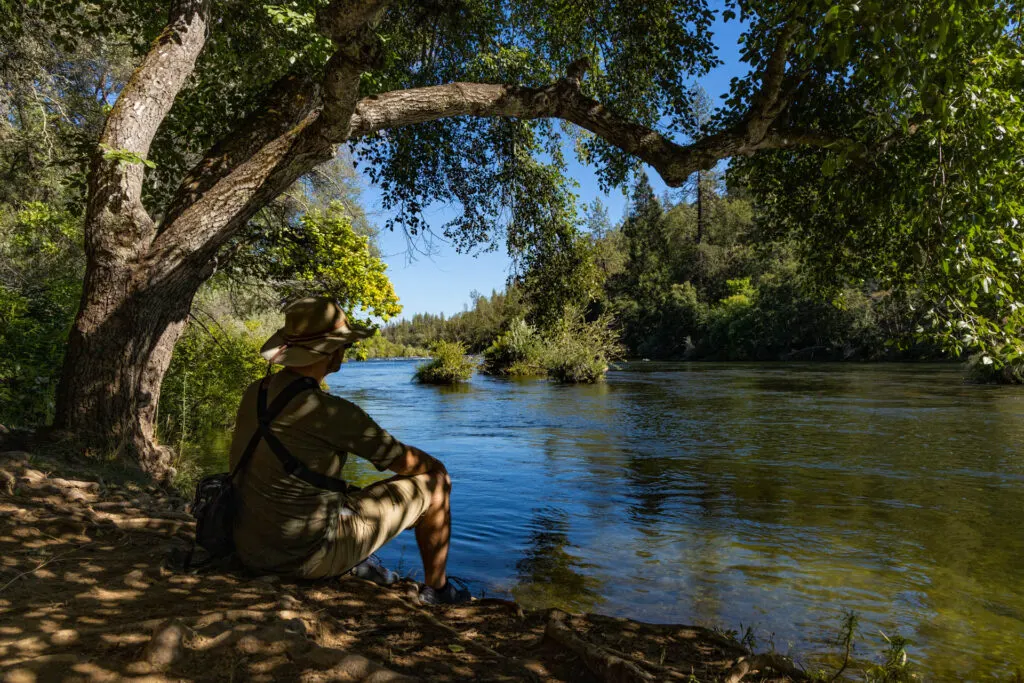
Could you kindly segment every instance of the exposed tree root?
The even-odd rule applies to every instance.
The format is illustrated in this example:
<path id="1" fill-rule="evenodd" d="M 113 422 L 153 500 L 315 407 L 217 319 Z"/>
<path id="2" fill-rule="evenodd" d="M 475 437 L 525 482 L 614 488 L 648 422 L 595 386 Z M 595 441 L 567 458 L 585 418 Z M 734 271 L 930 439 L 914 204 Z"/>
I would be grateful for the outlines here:
<path id="1" fill-rule="evenodd" d="M 504 656 L 500 654 L 491 648 L 478 642 L 452 627 L 442 622 L 426 610 L 414 605 L 411 600 L 407 599 L 404 601 L 409 608 L 436 627 L 448 633 L 457 640 L 469 648 L 476 650 L 491 658 L 498 659 L 504 659 Z"/>
<path id="2" fill-rule="evenodd" d="M 657 680 L 653 675 L 641 669 L 636 665 L 580 638 L 566 622 L 567 614 L 559 610 L 551 610 L 545 631 L 545 636 L 573 652 L 580 657 L 587 668 L 605 683 L 645 683 Z"/>
<path id="3" fill-rule="evenodd" d="M 690 675 L 641 659 L 629 654 L 603 645 L 601 648 L 610 654 L 632 662 L 642 669 L 646 669 L 654 673 L 662 680 L 667 678 L 691 681 L 692 679 Z"/>

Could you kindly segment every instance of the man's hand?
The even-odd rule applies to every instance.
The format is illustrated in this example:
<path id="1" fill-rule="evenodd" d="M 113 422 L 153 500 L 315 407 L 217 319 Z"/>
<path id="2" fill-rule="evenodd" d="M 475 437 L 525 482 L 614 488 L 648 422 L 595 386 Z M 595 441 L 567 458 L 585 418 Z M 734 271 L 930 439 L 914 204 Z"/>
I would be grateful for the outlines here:
<path id="1" fill-rule="evenodd" d="M 447 470 L 441 462 L 418 448 L 406 445 L 404 454 L 396 458 L 391 464 L 389 469 L 397 474 L 407 476 L 429 473 L 440 473 L 447 474 Z"/>

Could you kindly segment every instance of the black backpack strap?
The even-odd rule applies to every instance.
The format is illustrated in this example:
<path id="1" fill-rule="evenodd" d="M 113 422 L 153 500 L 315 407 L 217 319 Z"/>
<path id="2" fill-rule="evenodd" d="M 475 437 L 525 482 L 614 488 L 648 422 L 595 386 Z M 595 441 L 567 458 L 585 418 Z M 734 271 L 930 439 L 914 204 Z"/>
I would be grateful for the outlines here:
<path id="1" fill-rule="evenodd" d="M 316 381 L 311 378 L 304 377 L 297 380 L 288 385 L 275 400 L 267 411 L 266 406 L 266 386 L 271 375 L 267 375 L 261 383 L 258 398 L 258 411 L 267 413 L 271 421 L 280 413 L 290 400 L 303 391 L 317 387 Z M 257 430 L 250 439 L 237 463 L 230 473 L 229 478 L 233 482 L 235 475 L 243 469 L 251 458 L 263 436 L 261 428 Z"/>
<path id="2" fill-rule="evenodd" d="M 271 430 L 271 424 L 287 403 L 299 393 L 319 386 L 314 379 L 305 377 L 291 383 L 279 394 L 268 409 L 266 383 L 261 384 L 257 400 L 257 411 L 259 430 L 253 438 L 257 440 L 262 437 L 281 463 L 286 473 L 294 476 L 317 488 L 346 494 L 350 488 L 345 481 L 310 469 L 290 452 Z"/>
<path id="3" fill-rule="evenodd" d="M 248 443 L 239 460 L 229 474 L 229 480 L 233 481 L 237 473 L 244 468 L 253 455 L 258 444 L 262 437 L 261 431 L 258 429 L 253 435 Z"/>

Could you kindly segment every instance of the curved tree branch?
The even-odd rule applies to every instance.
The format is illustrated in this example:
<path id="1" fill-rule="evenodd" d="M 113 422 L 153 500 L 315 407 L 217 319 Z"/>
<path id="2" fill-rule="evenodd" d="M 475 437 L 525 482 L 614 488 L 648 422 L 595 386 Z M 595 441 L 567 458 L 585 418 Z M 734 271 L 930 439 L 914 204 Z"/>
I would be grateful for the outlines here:
<path id="1" fill-rule="evenodd" d="M 580 89 L 580 80 L 590 65 L 585 59 L 572 63 L 565 78 L 549 86 L 537 88 L 498 84 L 457 83 L 391 92 L 361 99 L 356 106 L 347 138 L 359 138 L 383 130 L 454 116 L 538 118 L 559 118 L 576 124 L 654 167 L 669 186 L 679 186 L 696 171 L 711 167 L 719 160 L 737 155 L 746 155 L 762 149 L 831 144 L 836 139 L 821 133 L 774 128 L 776 122 L 790 101 L 795 81 L 786 71 L 789 49 L 799 25 L 793 23 L 785 26 L 761 76 L 761 85 L 744 117 L 731 127 L 687 145 L 680 145 L 651 128 L 617 115 L 599 102 L 584 95 Z"/>
<path id="2" fill-rule="evenodd" d="M 358 100 L 359 75 L 376 59 L 377 46 L 371 29 L 388 4 L 383 0 L 335 0 L 318 14 L 317 26 L 339 46 L 325 69 L 323 87 L 314 94 L 309 83 L 276 85 L 276 100 L 240 128 L 240 132 L 217 147 L 186 179 L 165 221 L 165 228 L 153 249 L 153 259 L 176 261 L 202 250 L 205 259 L 261 207 L 302 175 L 333 155 L 333 145 L 388 129 L 456 116 L 558 118 L 574 123 L 653 166 L 670 186 L 679 186 L 695 171 L 712 166 L 721 159 L 765 149 L 832 142 L 828 137 L 813 132 L 776 129 L 772 127 L 788 102 L 786 62 L 795 27 L 786 27 L 765 67 L 760 88 L 746 117 L 731 127 L 688 145 L 680 145 L 655 130 L 618 115 L 581 92 L 580 82 L 590 64 L 584 59 L 571 64 L 566 77 L 546 87 L 534 88 L 503 84 L 459 83 L 395 91 Z"/>
<path id="3" fill-rule="evenodd" d="M 198 201 L 222 179 L 226 177 L 265 147 L 286 134 L 323 105 L 322 88 L 310 79 L 298 73 L 289 73 L 275 83 L 257 112 L 242 123 L 233 134 L 215 145 L 207 154 L 183 179 L 163 218 L 161 231 L 171 225 L 190 207 Z"/>
<path id="4" fill-rule="evenodd" d="M 335 0 L 317 12 L 316 23 L 319 31 L 332 39 L 338 48 L 325 67 L 322 85 L 297 74 L 288 74 L 274 85 L 265 105 L 240 126 L 238 131 L 218 144 L 184 179 L 170 206 L 150 257 L 153 262 L 179 263 L 182 259 L 198 254 L 198 261 L 212 256 L 216 250 L 240 226 L 305 173 L 334 156 L 334 144 L 344 141 L 357 103 L 360 74 L 379 60 L 379 41 L 372 32 L 388 5 L 388 0 Z"/>
<path id="5" fill-rule="evenodd" d="M 101 153 L 96 160 L 92 176 L 91 208 L 93 216 L 104 209 L 102 205 L 121 207 L 130 206 L 141 211 L 141 196 L 144 168 L 141 160 L 145 159 L 158 129 L 194 68 L 196 60 L 204 47 L 209 20 L 209 0 L 177 0 L 172 6 L 169 22 L 119 95 L 108 117 L 99 142 Z"/>
<path id="6" fill-rule="evenodd" d="M 696 171 L 711 167 L 719 160 L 733 156 L 750 154 L 762 149 L 831 144 L 836 139 L 823 133 L 772 128 L 771 124 L 782 111 L 773 100 L 768 101 L 770 108 L 749 115 L 733 126 L 688 145 L 681 145 L 650 128 L 617 115 L 600 103 L 583 95 L 573 80 L 568 78 L 543 88 L 525 88 L 517 86 L 475 83 L 459 83 L 390 92 L 360 100 L 351 121 L 350 138 L 364 137 L 383 130 L 455 116 L 538 118 L 558 118 L 574 123 L 651 165 L 669 186 L 680 186 Z"/>

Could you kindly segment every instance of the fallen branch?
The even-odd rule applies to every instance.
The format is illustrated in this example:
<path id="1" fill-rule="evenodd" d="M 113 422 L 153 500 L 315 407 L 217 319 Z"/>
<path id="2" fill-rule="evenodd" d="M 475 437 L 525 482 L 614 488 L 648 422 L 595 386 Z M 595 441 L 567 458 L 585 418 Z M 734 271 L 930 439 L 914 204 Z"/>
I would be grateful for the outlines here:
<path id="1" fill-rule="evenodd" d="M 549 638 L 578 655 L 588 669 L 605 683 L 644 683 L 657 680 L 653 675 L 641 669 L 635 664 L 583 640 L 566 623 L 567 614 L 559 610 L 551 610 L 545 630 L 545 637 Z"/>
<path id="2" fill-rule="evenodd" d="M 2 586 L 0 586 L 0 592 L 2 592 L 7 588 L 18 580 L 26 576 L 33 574 L 48 565 L 80 550 L 92 544 L 91 542 L 77 547 L 71 550 L 52 557 L 42 562 L 32 569 L 21 573 L 15 576 Z"/>

